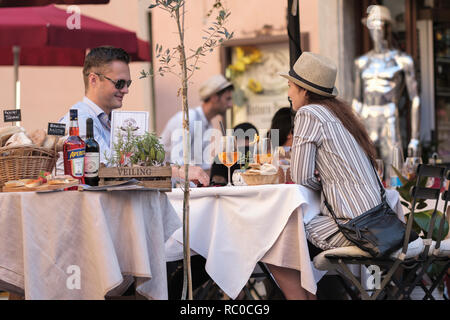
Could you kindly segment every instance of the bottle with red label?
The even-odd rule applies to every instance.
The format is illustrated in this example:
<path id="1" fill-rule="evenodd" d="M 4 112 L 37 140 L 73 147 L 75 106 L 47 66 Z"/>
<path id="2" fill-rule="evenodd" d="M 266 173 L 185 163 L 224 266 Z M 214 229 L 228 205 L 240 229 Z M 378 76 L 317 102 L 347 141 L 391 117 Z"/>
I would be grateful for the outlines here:
<path id="1" fill-rule="evenodd" d="M 85 142 L 79 137 L 78 114 L 77 109 L 72 109 L 74 110 L 70 110 L 70 121 L 69 136 L 66 140 L 63 147 L 64 165 L 64 173 L 73 177 L 80 180 L 80 183 L 84 183 L 84 174 L 85 152 Z M 70 190 L 78 188 L 76 187 L 70 188 Z"/>

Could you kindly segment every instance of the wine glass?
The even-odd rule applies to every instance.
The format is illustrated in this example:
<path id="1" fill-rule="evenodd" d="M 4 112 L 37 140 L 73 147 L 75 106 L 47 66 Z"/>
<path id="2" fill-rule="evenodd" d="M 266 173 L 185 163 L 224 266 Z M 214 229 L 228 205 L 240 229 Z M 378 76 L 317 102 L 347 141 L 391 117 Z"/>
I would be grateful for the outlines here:
<path id="1" fill-rule="evenodd" d="M 422 164 L 422 158 L 420 157 L 407 157 L 404 164 L 403 168 L 403 172 L 407 179 L 409 180 L 415 177 L 417 169 L 417 166 L 418 168 L 419 164 Z"/>
<path id="2" fill-rule="evenodd" d="M 377 169 L 377 173 L 380 179 L 380 181 L 384 181 L 384 163 L 383 159 L 376 159 Z"/>
<path id="3" fill-rule="evenodd" d="M 270 138 L 262 138 L 259 143 L 258 145 L 256 159 L 257 163 L 261 164 L 270 163 L 272 162 L 272 152 L 271 147 Z"/>
<path id="4" fill-rule="evenodd" d="M 220 161 L 227 167 L 228 171 L 228 182 L 227 186 L 232 186 L 231 182 L 230 173 L 230 168 L 237 162 L 239 155 L 238 156 L 237 145 L 237 141 L 235 136 L 225 136 L 221 137 L 221 145 L 220 152 L 218 155 Z"/>
<path id="5" fill-rule="evenodd" d="M 290 168 L 291 156 L 291 147 L 287 146 L 283 146 L 278 148 L 278 155 L 277 153 L 278 159 L 278 163 L 279 165 L 282 169 L 284 173 L 284 178 L 285 184 L 287 181 L 287 169 Z"/>

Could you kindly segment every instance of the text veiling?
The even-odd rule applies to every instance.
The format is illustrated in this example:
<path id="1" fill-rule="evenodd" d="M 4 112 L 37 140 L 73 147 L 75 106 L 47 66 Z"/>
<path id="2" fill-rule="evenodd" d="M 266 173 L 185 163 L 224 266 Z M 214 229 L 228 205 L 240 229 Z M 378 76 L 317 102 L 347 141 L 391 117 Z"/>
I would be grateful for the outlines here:
<path id="1" fill-rule="evenodd" d="M 119 175 L 124 176 L 147 176 L 152 175 L 152 169 L 147 167 L 133 167 L 129 168 L 117 168 Z"/>

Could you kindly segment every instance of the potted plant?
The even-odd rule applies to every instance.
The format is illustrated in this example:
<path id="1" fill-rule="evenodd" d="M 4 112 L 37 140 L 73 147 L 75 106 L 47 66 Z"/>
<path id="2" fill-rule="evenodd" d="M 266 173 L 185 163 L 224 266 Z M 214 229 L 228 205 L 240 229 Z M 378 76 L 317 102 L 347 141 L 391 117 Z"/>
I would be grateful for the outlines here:
<path id="1" fill-rule="evenodd" d="M 113 143 L 112 154 L 106 157 L 109 167 L 100 167 L 99 171 L 100 185 L 107 185 L 114 184 L 118 181 L 133 179 L 139 180 L 140 184 L 148 188 L 154 188 L 163 191 L 171 191 L 171 175 L 172 171 L 170 166 L 164 163 L 165 154 L 163 145 L 160 142 L 158 137 L 153 133 L 146 132 L 144 135 L 139 136 L 135 134 L 131 128 L 127 128 L 125 133 L 118 132 L 117 137 L 117 141 Z"/>

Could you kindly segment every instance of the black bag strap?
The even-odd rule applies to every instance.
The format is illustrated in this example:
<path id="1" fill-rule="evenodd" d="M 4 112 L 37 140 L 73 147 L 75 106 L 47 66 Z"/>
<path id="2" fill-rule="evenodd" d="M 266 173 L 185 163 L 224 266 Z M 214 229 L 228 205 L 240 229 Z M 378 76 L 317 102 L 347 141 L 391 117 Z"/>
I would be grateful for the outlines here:
<path id="1" fill-rule="evenodd" d="M 372 162 L 370 160 L 370 162 L 375 173 L 376 178 L 380 188 L 381 197 L 382 203 L 386 202 L 386 198 L 385 189 L 381 182 L 377 172 Z M 338 221 L 338 219 L 345 219 L 343 218 L 337 218 L 331 206 L 327 200 L 325 193 L 326 192 L 322 192 L 324 196 L 324 203 L 327 208 L 331 214 L 337 225 L 339 226 L 340 224 Z"/>

